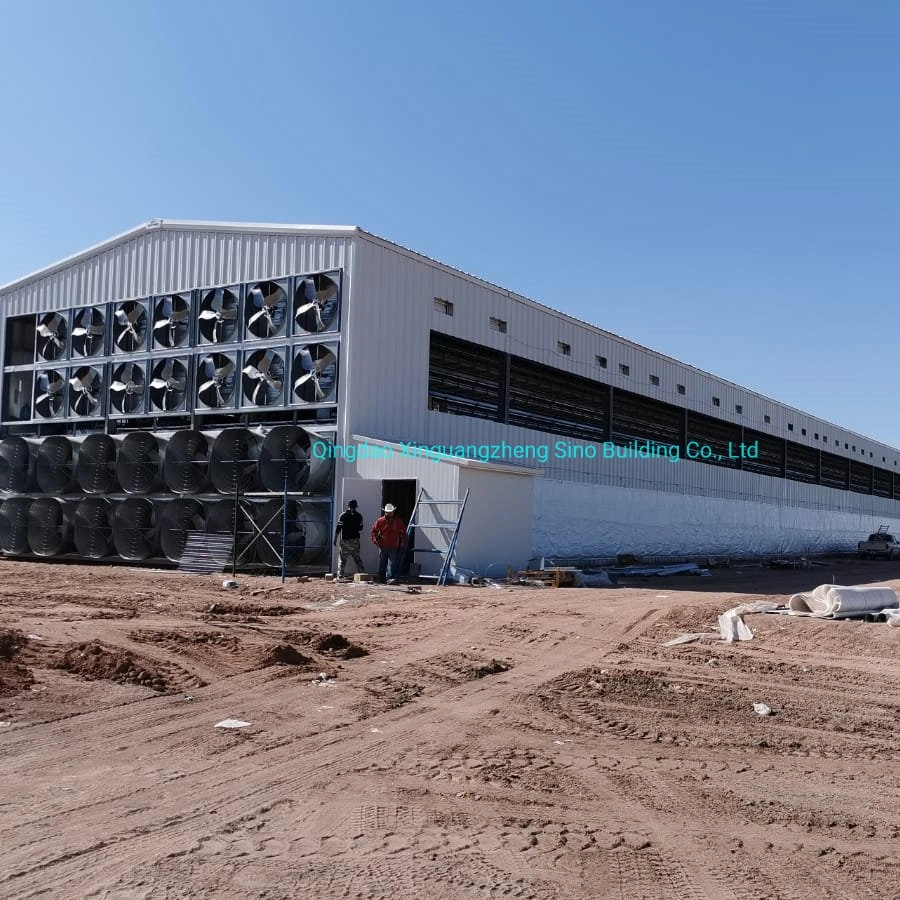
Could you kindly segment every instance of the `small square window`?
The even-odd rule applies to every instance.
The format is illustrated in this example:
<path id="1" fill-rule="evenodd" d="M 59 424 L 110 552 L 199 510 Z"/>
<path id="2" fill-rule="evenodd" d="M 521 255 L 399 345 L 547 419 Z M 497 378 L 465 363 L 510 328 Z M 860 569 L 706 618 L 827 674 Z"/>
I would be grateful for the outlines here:
<path id="1" fill-rule="evenodd" d="M 857 447 L 856 449 L 856 445 L 852 445 L 852 452 L 854 452 L 855 454 Z"/>
<path id="2" fill-rule="evenodd" d="M 677 385 L 677 390 L 678 394 L 683 395 L 685 395 L 686 391 L 686 389 L 684 385 L 680 384 Z"/>
<path id="3" fill-rule="evenodd" d="M 712 397 L 712 405 L 716 407 L 720 407 L 720 399 L 716 396 Z"/>
<path id="4" fill-rule="evenodd" d="M 595 358 L 597 366 L 603 368 L 607 368 L 608 362 L 606 356 L 597 355 Z"/>
<path id="5" fill-rule="evenodd" d="M 490 328 L 501 333 L 507 333 L 507 321 L 494 317 L 490 317 Z"/>
<path id="6" fill-rule="evenodd" d="M 840 443 L 838 439 L 835 439 L 835 446 L 839 446 Z M 846 450 L 846 446 L 845 444 L 845 448 Z"/>
<path id="7" fill-rule="evenodd" d="M 802 436 L 806 436 L 807 434 L 807 430 L 806 428 L 802 428 L 801 430 L 801 434 Z"/>
<path id="8" fill-rule="evenodd" d="M 557 345 L 558 351 L 565 356 L 571 356 L 571 348 L 570 344 L 558 340 Z"/>
<path id="9" fill-rule="evenodd" d="M 449 316 L 453 316 L 453 302 L 436 297 L 434 299 L 434 306 L 435 310 Z"/>
<path id="10" fill-rule="evenodd" d="M 766 414 L 765 416 L 764 414 L 764 420 L 765 424 L 769 424 L 771 423 L 771 419 L 770 415 Z"/>
<path id="11" fill-rule="evenodd" d="M 822 438 L 823 442 L 826 442 L 827 444 L 828 439 L 826 435 L 823 434 Z"/>
<path id="12" fill-rule="evenodd" d="M 844 444 L 844 449 L 847 450 L 849 449 L 849 445 L 846 441 Z M 854 449 L 855 452 L 855 446 L 853 449 Z"/>
<path id="13" fill-rule="evenodd" d="M 788 431 L 792 431 L 794 430 L 794 426 L 792 423 L 788 423 L 787 427 Z"/>
<path id="14" fill-rule="evenodd" d="M 883 456 L 882 458 L 882 462 L 885 463 L 886 461 L 886 457 Z"/>
<path id="15" fill-rule="evenodd" d="M 650 375 L 649 378 L 650 384 L 654 386 L 660 386 L 660 380 L 658 376 L 654 375 Z"/>
<path id="16" fill-rule="evenodd" d="M 814 433 L 814 438 L 815 440 L 819 440 L 819 433 Z"/>
<path id="17" fill-rule="evenodd" d="M 743 409 L 742 405 L 736 403 L 735 407 L 735 411 L 738 415 L 743 414 Z"/>
<path id="18" fill-rule="evenodd" d="M 434 397 L 429 397 L 428 408 L 429 410 L 434 411 L 446 412 L 447 410 L 446 400 L 441 399 Z"/>
<path id="19" fill-rule="evenodd" d="M 619 364 L 619 370 L 621 374 L 626 376 L 630 374 L 630 367 L 625 364 Z"/>

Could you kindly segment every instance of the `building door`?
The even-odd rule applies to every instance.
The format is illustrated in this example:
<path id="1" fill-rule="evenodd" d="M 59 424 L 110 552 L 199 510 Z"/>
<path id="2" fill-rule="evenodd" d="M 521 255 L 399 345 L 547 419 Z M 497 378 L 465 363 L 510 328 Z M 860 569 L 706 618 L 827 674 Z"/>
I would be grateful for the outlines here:
<path id="1" fill-rule="evenodd" d="M 396 507 L 396 513 L 408 527 L 417 496 L 417 481 L 413 479 L 384 479 L 382 483 L 382 497 L 381 506 L 382 510 L 385 504 L 390 503 Z M 408 574 L 410 564 L 413 560 L 412 551 L 415 545 L 415 528 L 410 535 L 409 545 L 403 555 L 400 569 L 402 574 Z"/>

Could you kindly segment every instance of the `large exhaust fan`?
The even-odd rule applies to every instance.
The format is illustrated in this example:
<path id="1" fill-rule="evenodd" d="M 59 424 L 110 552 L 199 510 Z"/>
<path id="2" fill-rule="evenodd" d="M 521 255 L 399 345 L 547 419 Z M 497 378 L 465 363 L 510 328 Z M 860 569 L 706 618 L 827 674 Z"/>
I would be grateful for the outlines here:
<path id="1" fill-rule="evenodd" d="M 75 355 L 83 357 L 98 355 L 103 351 L 105 327 L 104 329 L 105 317 L 103 311 L 97 307 L 87 307 L 76 311 L 74 319 L 74 327 L 72 331 L 72 347 Z"/>
<path id="2" fill-rule="evenodd" d="M 79 502 L 73 517 L 73 534 L 76 551 L 83 557 L 94 559 L 100 559 L 114 552 L 111 521 L 114 505 L 109 499 L 102 497 L 88 497 Z"/>
<path id="3" fill-rule="evenodd" d="M 66 380 L 63 372 L 56 370 L 44 370 L 37 373 L 35 388 L 34 412 L 37 417 L 44 419 L 51 419 L 57 417 L 63 412 L 65 405 L 65 394 Z"/>
<path id="4" fill-rule="evenodd" d="M 174 432 L 167 446 L 163 464 L 163 472 L 166 485 L 171 491 L 180 494 L 193 494 L 202 492 L 208 485 L 210 443 L 202 432 L 190 428 Z"/>
<path id="5" fill-rule="evenodd" d="M 294 298 L 294 316 L 297 329 L 302 332 L 313 334 L 337 329 L 340 303 L 340 286 L 338 273 L 321 273 L 298 280 Z"/>
<path id="6" fill-rule="evenodd" d="M 273 427 L 265 436 L 259 456 L 259 476 L 265 490 L 275 492 L 287 490 L 312 492 L 329 490 L 333 465 L 333 455 L 329 445 L 324 453 L 312 453 L 312 440 L 322 440 L 297 426 L 286 425 Z"/>
<path id="7" fill-rule="evenodd" d="M 71 411 L 76 415 L 82 417 L 102 414 L 102 379 L 97 369 L 86 365 L 75 370 L 69 381 L 71 389 L 69 395 L 69 403 Z"/>
<path id="8" fill-rule="evenodd" d="M 125 301 L 117 306 L 114 316 L 114 343 L 116 352 L 130 353 L 143 349 L 146 345 L 148 323 L 147 310 L 143 303 L 136 301 Z"/>
<path id="9" fill-rule="evenodd" d="M 79 448 L 76 461 L 76 480 L 81 490 L 89 494 L 102 494 L 117 490 L 116 469 L 117 443 L 111 436 L 104 434 L 91 434 L 84 438 Z"/>
<path id="10" fill-rule="evenodd" d="M 253 284 L 249 287 L 245 309 L 246 326 L 248 337 L 264 339 L 271 338 L 284 333 L 287 314 L 288 295 L 285 282 L 275 281 L 266 281 Z"/>
<path id="11" fill-rule="evenodd" d="M 169 559 L 177 563 L 182 558 L 189 532 L 206 532 L 206 512 L 203 504 L 194 499 L 180 498 L 169 502 L 164 506 L 160 521 L 160 543 L 162 552 Z"/>
<path id="12" fill-rule="evenodd" d="M 144 388 L 145 378 L 143 370 L 138 364 L 127 362 L 118 366 L 114 371 L 110 388 L 110 397 L 113 408 L 118 412 L 127 415 L 143 412 L 144 403 Z"/>
<path id="13" fill-rule="evenodd" d="M 45 438 L 38 448 L 36 463 L 36 476 L 38 486 L 43 493 L 58 495 L 75 489 L 75 450 L 71 441 L 63 436 L 57 435 Z"/>
<path id="14" fill-rule="evenodd" d="M 316 403 L 329 402 L 335 399 L 337 376 L 337 363 L 336 348 L 325 344 L 312 344 L 300 347 L 294 354 L 292 376 L 293 402 Z"/>
<path id="15" fill-rule="evenodd" d="M 221 353 L 213 353 L 201 359 L 198 366 L 197 391 L 198 405 L 208 409 L 218 409 L 233 405 L 233 400 L 235 388 L 235 362 L 232 356 Z"/>
<path id="16" fill-rule="evenodd" d="M 199 326 L 201 343 L 221 343 L 235 340 L 236 336 L 239 301 L 239 288 L 217 288 L 204 293 L 200 303 Z"/>
<path id="17" fill-rule="evenodd" d="M 32 503 L 29 510 L 27 528 L 29 546 L 35 555 L 45 557 L 53 557 L 65 552 L 71 548 L 73 506 L 71 502 L 66 502 L 54 497 L 38 497 Z"/>
<path id="18" fill-rule="evenodd" d="M 157 298 L 154 303 L 153 342 L 155 348 L 176 348 L 184 345 L 188 341 L 190 326 L 190 311 L 189 294 L 173 294 Z"/>
<path id="19" fill-rule="evenodd" d="M 29 497 L 12 497 L 0 503 L 0 548 L 6 553 L 17 555 L 23 555 L 29 553 L 28 533 L 29 511 L 33 500 Z"/>
<path id="20" fill-rule="evenodd" d="M 158 518 L 156 506 L 149 499 L 132 497 L 123 501 L 117 506 L 112 515 L 113 542 L 117 552 L 123 559 L 138 561 L 145 560 L 156 554 L 158 543 Z"/>
<path id="21" fill-rule="evenodd" d="M 37 327 L 36 346 L 38 358 L 47 361 L 52 361 L 60 358 L 65 355 L 68 327 L 66 320 L 60 313 L 48 313 L 41 317 Z"/>
<path id="22" fill-rule="evenodd" d="M 215 438 L 210 458 L 210 473 L 215 489 L 221 493 L 232 494 L 239 490 L 243 492 L 253 489 L 257 486 L 257 466 L 260 452 L 261 436 L 244 428 L 229 428 L 224 430 Z"/>
<path id="23" fill-rule="evenodd" d="M 124 492 L 131 494 L 149 494 L 161 484 L 162 462 L 165 449 L 165 441 L 154 433 L 145 431 L 136 431 L 127 435 L 120 446 L 117 461 L 117 478 Z"/>
<path id="24" fill-rule="evenodd" d="M 150 384 L 150 404 L 153 411 L 160 412 L 170 412 L 184 410 L 186 405 L 186 393 L 188 372 L 186 362 L 178 359 L 170 358 L 157 362 L 152 369 L 152 376 Z"/>
<path id="25" fill-rule="evenodd" d="M 280 567 L 283 547 L 287 568 L 324 561 L 330 544 L 329 509 L 325 504 L 288 499 L 286 517 L 282 500 L 272 500 L 261 504 L 255 516 L 257 523 L 262 529 L 262 533 L 256 540 L 256 555 L 260 562 L 269 567 Z"/>
<path id="26" fill-rule="evenodd" d="M 9 436 L 0 441 L 0 491 L 7 493 L 21 493 L 28 490 L 32 487 L 35 471 L 35 466 L 37 446 L 18 436 Z"/>
<path id="27" fill-rule="evenodd" d="M 266 349 L 254 352 L 246 359 L 246 363 L 242 370 L 243 395 L 245 404 L 251 404 L 257 406 L 266 406 L 276 404 L 281 400 L 283 393 L 285 369 L 283 356 L 274 350 Z"/>

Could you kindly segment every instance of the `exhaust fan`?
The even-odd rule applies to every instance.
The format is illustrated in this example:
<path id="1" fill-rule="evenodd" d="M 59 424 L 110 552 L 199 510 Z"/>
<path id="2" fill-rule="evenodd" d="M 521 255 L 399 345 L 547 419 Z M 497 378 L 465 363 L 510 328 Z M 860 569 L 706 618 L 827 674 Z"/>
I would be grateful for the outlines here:
<path id="1" fill-rule="evenodd" d="M 200 303 L 199 324 L 201 341 L 205 343 L 221 343 L 233 340 L 236 332 L 239 300 L 238 289 L 218 288 L 205 292 Z"/>
<path id="2" fill-rule="evenodd" d="M 140 366 L 134 363 L 128 362 L 120 365 L 114 370 L 112 382 L 110 386 L 110 399 L 115 410 L 121 413 L 130 414 L 142 411 L 144 403 L 144 390 L 145 378 L 144 373 Z"/>
<path id="3" fill-rule="evenodd" d="M 337 360 L 335 348 L 322 344 L 313 344 L 300 347 L 295 354 L 293 362 L 292 383 L 294 400 L 309 403 L 325 402 L 334 399 L 337 371 Z"/>
<path id="4" fill-rule="evenodd" d="M 65 319 L 60 313 L 48 313 L 42 317 L 37 327 L 37 352 L 40 359 L 50 361 L 58 359 L 65 354 L 68 327 Z"/>
<path id="5" fill-rule="evenodd" d="M 104 323 L 105 319 L 103 311 L 96 307 L 87 307 L 76 312 L 72 334 L 72 341 L 73 351 L 77 356 L 87 357 L 99 354 L 103 348 Z"/>
<path id="6" fill-rule="evenodd" d="M 53 418 L 59 415 L 63 408 L 65 397 L 65 386 L 66 382 L 63 373 L 56 370 L 44 370 L 37 373 L 34 408 L 37 416 L 46 419 Z"/>
<path id="7" fill-rule="evenodd" d="M 187 368 L 183 361 L 170 358 L 159 362 L 152 368 L 152 379 L 150 383 L 150 400 L 152 409 L 161 412 L 169 412 L 185 409 L 187 378 Z"/>
<path id="8" fill-rule="evenodd" d="M 233 398 L 235 386 L 235 365 L 234 360 L 231 356 L 220 353 L 213 353 L 203 358 L 199 364 L 197 398 L 200 406 L 210 409 L 223 408 L 230 405 Z"/>
<path id="9" fill-rule="evenodd" d="M 153 340 L 155 348 L 174 348 L 184 345 L 189 335 L 189 325 L 190 307 L 187 295 L 181 294 L 173 294 L 157 298 L 154 305 Z"/>
<path id="10" fill-rule="evenodd" d="M 102 379 L 96 368 L 84 366 L 75 370 L 69 381 L 71 388 L 69 399 L 71 411 L 80 416 L 98 415 L 102 412 L 101 403 Z"/>
<path id="11" fill-rule="evenodd" d="M 248 336 L 262 339 L 270 338 L 283 333 L 287 314 L 287 303 L 288 295 L 283 282 L 266 281 L 254 284 L 249 287 L 245 309 L 246 324 Z"/>
<path id="12" fill-rule="evenodd" d="M 115 311 L 114 332 L 115 351 L 129 353 L 141 349 L 146 345 L 147 327 L 147 311 L 143 304 L 137 301 L 125 301 L 117 306 Z"/>
<path id="13" fill-rule="evenodd" d="M 280 400 L 283 391 L 285 370 L 284 359 L 280 354 L 270 349 L 255 351 L 247 359 L 242 372 L 243 393 L 245 402 L 258 406 L 265 406 L 275 404 Z"/>
<path id="14" fill-rule="evenodd" d="M 295 321 L 298 329 L 304 332 L 313 333 L 336 330 L 339 310 L 340 292 L 338 273 L 312 275 L 298 281 L 294 299 Z"/>

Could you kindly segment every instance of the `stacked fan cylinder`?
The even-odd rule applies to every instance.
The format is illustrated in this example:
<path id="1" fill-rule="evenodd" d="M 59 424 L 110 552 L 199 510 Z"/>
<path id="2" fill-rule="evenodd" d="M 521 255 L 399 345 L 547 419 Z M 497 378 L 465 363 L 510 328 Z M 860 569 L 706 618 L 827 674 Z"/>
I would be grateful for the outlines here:
<path id="1" fill-rule="evenodd" d="M 122 435 L 95 433 L 84 436 L 7 437 L 0 442 L 0 549 L 8 554 L 44 557 L 74 556 L 90 560 L 115 559 L 138 562 L 166 559 L 179 563 L 190 534 L 229 534 L 235 538 L 235 557 L 242 566 L 281 567 L 283 557 L 289 567 L 314 566 L 328 562 L 332 468 L 331 453 L 313 451 L 328 441 L 323 436 L 289 424 L 264 430 L 236 427 L 217 430 L 135 431 Z"/>

